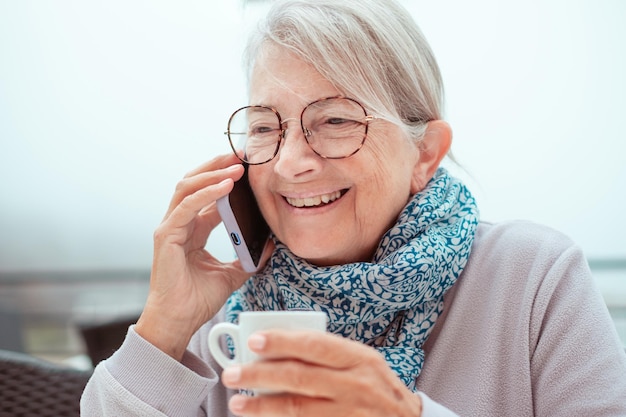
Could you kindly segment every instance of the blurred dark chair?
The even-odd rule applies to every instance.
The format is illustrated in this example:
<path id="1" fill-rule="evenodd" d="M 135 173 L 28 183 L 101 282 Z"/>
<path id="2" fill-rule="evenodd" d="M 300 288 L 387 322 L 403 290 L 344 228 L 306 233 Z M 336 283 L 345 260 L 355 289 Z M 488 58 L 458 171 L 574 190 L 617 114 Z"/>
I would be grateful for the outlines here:
<path id="1" fill-rule="evenodd" d="M 125 338 L 129 326 L 136 323 L 138 316 L 125 317 L 102 323 L 79 324 L 78 328 L 86 347 L 86 352 L 90 359 L 94 367 L 101 361 L 111 356 L 121 345 Z"/>
<path id="2" fill-rule="evenodd" d="M 80 415 L 79 404 L 83 390 L 92 372 L 78 370 L 49 362 L 24 353 L 0 350 L 0 417 L 28 417 L 32 416 L 45 417 L 68 417 Z"/>

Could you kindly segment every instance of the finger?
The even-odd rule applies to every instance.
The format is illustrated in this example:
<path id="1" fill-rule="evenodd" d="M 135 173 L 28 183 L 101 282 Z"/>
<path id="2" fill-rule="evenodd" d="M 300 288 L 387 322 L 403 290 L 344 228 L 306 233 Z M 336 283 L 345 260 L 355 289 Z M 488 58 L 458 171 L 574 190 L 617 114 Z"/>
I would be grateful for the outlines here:
<path id="1" fill-rule="evenodd" d="M 329 387 L 342 387 L 350 385 L 350 381 L 345 381 L 346 373 L 341 371 L 309 364 L 303 362 L 286 360 L 287 361 L 259 361 L 243 366 L 235 366 L 225 369 L 221 377 L 223 385 L 232 389 L 261 389 L 279 393 L 286 393 L 302 395 L 311 397 L 331 399 L 338 395 L 337 390 Z"/>
<path id="2" fill-rule="evenodd" d="M 258 412 L 271 414 L 284 409 L 289 416 L 348 415 L 362 415 L 359 410 L 371 413 L 366 415 L 409 415 L 406 410 L 417 410 L 421 407 L 414 393 L 407 389 L 392 371 L 386 367 L 373 367 L 363 366 L 350 370 L 340 370 L 324 368 L 296 361 L 262 361 L 240 367 L 228 368 L 224 372 L 222 378 L 225 386 L 235 389 L 240 388 L 250 389 L 261 388 L 281 393 L 268 396 L 278 400 L 267 402 L 263 396 L 259 402 L 253 401 L 245 407 L 245 415 L 253 415 Z M 231 378 L 238 379 L 238 383 L 233 384 Z"/>
<path id="3" fill-rule="evenodd" d="M 420 396 L 407 390 L 405 394 L 402 398 L 393 398 L 380 402 L 376 402 L 378 396 L 369 397 L 359 402 L 336 400 L 332 400 L 288 394 L 256 396 L 252 397 L 236 394 L 229 400 L 229 409 L 236 415 L 244 415 L 248 417 L 260 416 L 287 417 L 351 416 L 422 416 L 422 402 Z"/>
<path id="4" fill-rule="evenodd" d="M 242 164 L 235 164 L 226 167 L 206 172 L 202 172 L 190 177 L 186 177 L 179 181 L 176 188 L 165 216 L 165 220 L 182 202 L 186 197 L 197 192 L 210 185 L 217 184 L 225 179 L 229 178 L 235 181 L 239 180 L 243 174 L 244 170 Z M 212 201 L 207 201 L 206 206 Z"/>
<path id="5" fill-rule="evenodd" d="M 294 395 L 275 395 L 251 397 L 237 394 L 232 397 L 229 402 L 229 407 L 232 413 L 237 415 L 253 417 L 258 416 L 266 416 L 283 417 L 293 416 L 306 417 L 333 416 L 342 415 L 335 407 L 334 403 L 328 400 Z M 344 410 L 347 414 L 352 410 Z"/>
<path id="6" fill-rule="evenodd" d="M 188 172 L 184 177 L 187 178 L 195 176 L 204 172 L 212 171 L 236 164 L 241 164 L 241 162 L 234 154 L 230 153 L 228 154 L 220 155 L 202 164 Z"/>
<path id="7" fill-rule="evenodd" d="M 249 348 L 265 359 L 295 359 L 325 367 L 329 367 L 337 369 L 347 369 L 365 362 L 370 363 L 380 362 L 382 358 L 379 352 L 365 345 L 333 334 L 313 331 L 300 331 L 275 329 L 255 333 L 249 339 Z"/>
<path id="8" fill-rule="evenodd" d="M 218 198 L 225 195 L 232 190 L 234 183 L 232 179 L 226 178 L 219 183 L 208 186 L 187 196 L 178 204 L 157 229 L 155 233 L 155 238 L 160 237 L 168 237 L 169 242 L 173 239 L 176 243 L 183 244 L 188 241 L 189 237 L 193 234 L 193 230 L 188 229 L 188 226 L 193 227 L 192 222 L 197 219 L 197 215 L 209 204 L 213 202 Z"/>
<path id="9" fill-rule="evenodd" d="M 217 210 L 215 201 L 207 206 L 203 207 L 198 213 L 195 219 L 194 229 L 191 233 L 191 246 L 197 248 L 202 248 L 206 246 L 210 234 L 221 221 L 221 218 Z"/>

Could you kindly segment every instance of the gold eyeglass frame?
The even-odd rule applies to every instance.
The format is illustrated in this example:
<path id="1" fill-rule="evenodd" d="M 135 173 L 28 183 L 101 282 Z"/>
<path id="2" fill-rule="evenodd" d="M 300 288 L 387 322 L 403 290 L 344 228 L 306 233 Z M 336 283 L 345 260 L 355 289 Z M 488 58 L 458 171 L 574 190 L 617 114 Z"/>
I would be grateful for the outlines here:
<path id="1" fill-rule="evenodd" d="M 228 121 L 227 129 L 224 133 L 228 138 L 231 148 L 237 157 L 244 163 L 250 165 L 260 165 L 269 162 L 278 155 L 282 141 L 285 137 L 287 130 L 286 122 L 293 120 L 299 120 L 301 128 L 308 146 L 319 156 L 325 159 L 342 159 L 347 158 L 357 153 L 363 146 L 367 137 L 368 130 L 370 122 L 376 119 L 376 116 L 368 115 L 366 110 L 361 103 L 354 99 L 343 96 L 334 96 L 318 99 L 306 105 L 301 112 L 299 119 L 294 118 L 290 118 L 283 120 L 280 114 L 275 108 L 262 105 L 252 105 L 244 106 L 234 111 L 231 115 Z M 327 156 L 320 153 L 313 147 L 309 141 L 309 137 L 312 136 L 312 132 L 304 126 L 302 118 L 305 111 L 312 105 L 325 101 L 334 99 L 346 99 L 358 105 L 363 110 L 364 116 L 362 123 L 365 127 L 365 131 L 362 139 L 359 145 L 354 151 L 347 155 L 335 157 Z M 249 108 L 258 108 L 270 110 L 277 116 L 281 130 L 278 137 L 274 151 L 271 157 L 265 161 L 252 163 L 247 161 L 239 156 L 231 135 L 231 123 L 235 115 L 240 111 Z M 241 133 L 232 133 L 236 135 Z"/>

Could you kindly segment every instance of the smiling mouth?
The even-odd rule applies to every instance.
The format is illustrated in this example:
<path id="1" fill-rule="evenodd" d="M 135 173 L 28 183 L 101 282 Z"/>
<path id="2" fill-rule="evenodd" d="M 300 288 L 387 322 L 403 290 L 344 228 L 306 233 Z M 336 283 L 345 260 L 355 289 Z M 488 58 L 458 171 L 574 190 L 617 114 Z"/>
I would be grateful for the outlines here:
<path id="1" fill-rule="evenodd" d="M 317 207 L 329 204 L 335 201 L 341 197 L 348 190 L 339 190 L 334 192 L 326 194 L 311 197 L 303 198 L 293 198 L 285 197 L 286 201 L 292 206 L 297 208 L 310 207 Z"/>

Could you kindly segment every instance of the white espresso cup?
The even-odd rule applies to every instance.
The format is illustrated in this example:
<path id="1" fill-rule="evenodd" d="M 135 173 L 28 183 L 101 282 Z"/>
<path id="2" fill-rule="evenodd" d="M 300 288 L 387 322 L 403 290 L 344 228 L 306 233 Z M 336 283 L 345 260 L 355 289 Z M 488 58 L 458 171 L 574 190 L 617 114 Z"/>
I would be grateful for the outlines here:
<path id="1" fill-rule="evenodd" d="M 215 360 L 224 368 L 237 364 L 243 364 L 258 360 L 258 356 L 249 350 L 247 342 L 250 335 L 258 331 L 274 329 L 326 331 L 327 321 L 327 313 L 314 311 L 261 311 L 257 312 L 242 312 L 239 316 L 239 324 L 227 323 L 218 323 L 211 330 L 208 337 L 209 348 Z M 224 352 L 220 343 L 220 338 L 227 334 L 232 340 L 234 347 L 234 355 L 231 359 Z"/>

